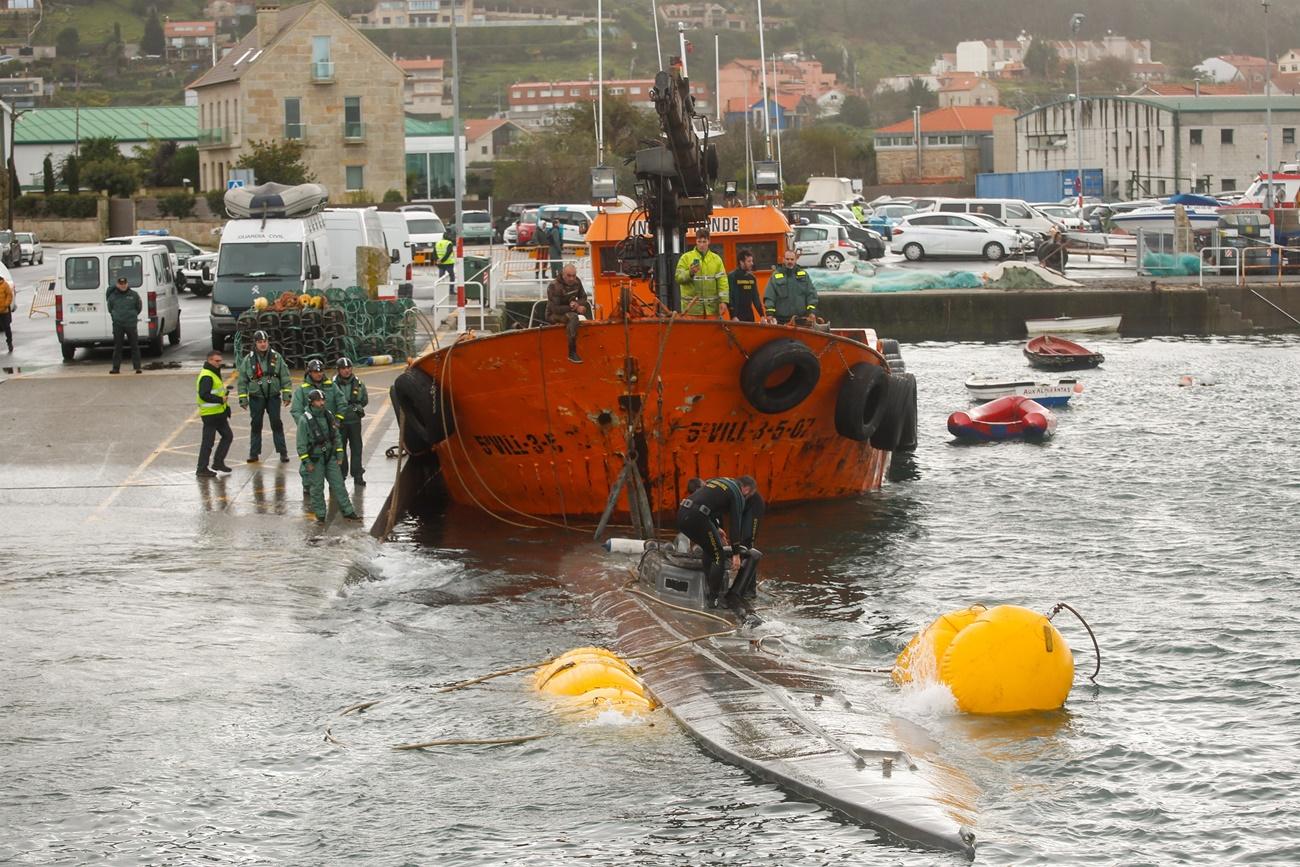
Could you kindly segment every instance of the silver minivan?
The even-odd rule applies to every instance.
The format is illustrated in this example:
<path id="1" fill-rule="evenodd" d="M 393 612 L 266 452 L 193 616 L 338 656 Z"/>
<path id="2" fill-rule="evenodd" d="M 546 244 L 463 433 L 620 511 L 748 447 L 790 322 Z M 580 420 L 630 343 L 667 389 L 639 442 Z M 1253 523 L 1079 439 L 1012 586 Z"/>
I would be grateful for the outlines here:
<path id="1" fill-rule="evenodd" d="M 1059 223 L 1050 217 L 1038 211 L 1023 200 L 990 198 L 940 198 L 935 200 L 932 210 L 947 213 L 966 213 L 983 214 L 1000 219 L 1009 226 L 1041 236 L 1046 236 L 1053 227 L 1061 227 Z"/>

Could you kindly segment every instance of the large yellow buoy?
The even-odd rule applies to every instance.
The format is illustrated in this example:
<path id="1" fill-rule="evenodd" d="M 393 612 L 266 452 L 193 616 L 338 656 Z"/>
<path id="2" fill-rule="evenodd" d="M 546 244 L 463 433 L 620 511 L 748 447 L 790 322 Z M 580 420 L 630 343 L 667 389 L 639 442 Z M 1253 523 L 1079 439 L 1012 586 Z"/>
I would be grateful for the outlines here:
<path id="1" fill-rule="evenodd" d="M 539 669 L 534 676 L 534 688 L 539 690 L 561 669 L 571 668 L 581 662 L 593 662 L 610 665 L 623 670 L 626 674 L 634 676 L 634 672 L 629 665 L 614 653 L 603 648 L 591 647 L 573 648 Z"/>
<path id="2" fill-rule="evenodd" d="M 610 707 L 626 712 L 638 712 L 652 710 L 655 704 L 646 694 L 645 687 L 630 666 L 615 654 L 602 648 L 584 647 L 566 652 L 538 670 L 534 677 L 534 689 L 550 695 L 572 697 L 593 707 Z"/>
<path id="3" fill-rule="evenodd" d="M 898 658 L 893 675 L 897 683 L 927 681 L 943 683 L 950 689 L 960 710 L 979 715 L 1055 709 L 1062 707 L 1072 687 L 1074 668 L 1071 650 L 1057 629 L 1041 614 L 1020 606 L 1004 605 L 984 610 L 982 605 L 944 615 L 910 642 Z"/>

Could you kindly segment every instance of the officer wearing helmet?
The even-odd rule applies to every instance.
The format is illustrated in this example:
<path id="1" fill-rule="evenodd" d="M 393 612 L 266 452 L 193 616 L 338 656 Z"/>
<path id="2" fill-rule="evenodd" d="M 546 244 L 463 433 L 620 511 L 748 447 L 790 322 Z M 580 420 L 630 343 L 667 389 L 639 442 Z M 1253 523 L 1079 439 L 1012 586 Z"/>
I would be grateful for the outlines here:
<path id="1" fill-rule="evenodd" d="M 304 380 L 293 392 L 290 411 L 295 423 L 300 425 L 301 420 L 309 405 L 308 395 L 313 390 L 320 390 L 326 399 L 325 408 L 333 418 L 338 411 L 332 381 L 326 376 L 323 362 L 318 359 L 312 359 L 307 364 Z M 308 473 L 305 464 L 300 464 L 300 477 L 303 483 L 304 496 L 308 496 Z"/>
<path id="2" fill-rule="evenodd" d="M 365 414 L 365 408 L 368 403 L 366 384 L 353 374 L 352 363 L 347 357 L 340 357 L 337 363 L 337 372 L 333 382 L 338 419 L 341 426 L 341 435 L 344 449 L 342 467 L 347 472 L 350 462 L 350 473 L 356 486 L 364 486 L 362 463 L 362 446 L 361 419 Z"/>
<path id="3" fill-rule="evenodd" d="M 324 493 L 326 481 L 343 517 L 352 520 L 360 520 L 346 491 L 339 464 L 342 448 L 338 420 L 328 406 L 327 395 L 324 390 L 314 387 L 306 390 L 304 410 L 298 420 L 296 442 L 304 473 L 305 488 L 311 501 L 312 510 L 318 523 L 324 523 L 327 515 L 327 504 Z"/>
<path id="4" fill-rule="evenodd" d="M 237 362 L 237 390 L 240 407 L 250 411 L 250 441 L 248 463 L 258 463 L 262 446 L 263 415 L 270 419 L 273 442 L 282 462 L 288 462 L 287 444 L 281 419 L 281 407 L 289 405 L 292 393 L 292 383 L 289 370 L 282 356 L 270 347 L 267 332 L 260 330 L 253 334 L 253 349 Z"/>

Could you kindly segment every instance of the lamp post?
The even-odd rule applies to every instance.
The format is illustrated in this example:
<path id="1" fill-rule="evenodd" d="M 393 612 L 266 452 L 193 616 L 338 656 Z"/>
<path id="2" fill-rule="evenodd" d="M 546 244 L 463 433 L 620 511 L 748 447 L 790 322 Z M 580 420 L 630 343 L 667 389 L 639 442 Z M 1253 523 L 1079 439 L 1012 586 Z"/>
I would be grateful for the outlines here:
<path id="1" fill-rule="evenodd" d="M 1077 170 L 1077 204 L 1079 208 L 1083 207 L 1084 184 L 1083 179 L 1083 163 L 1081 113 L 1082 96 L 1080 86 L 1080 59 L 1075 38 L 1085 18 L 1084 13 L 1073 13 L 1070 20 L 1071 40 L 1071 48 L 1074 56 L 1075 74 L 1075 113 Z"/>
<path id="2" fill-rule="evenodd" d="M 1265 138 L 1266 150 L 1266 169 L 1265 208 L 1271 212 L 1274 203 L 1273 198 L 1273 170 L 1271 112 L 1271 64 L 1269 44 L 1269 29 L 1267 18 L 1269 7 L 1269 0 L 1261 0 L 1261 5 L 1264 13 L 1265 74 L 1264 92 L 1265 96 L 1266 124 Z"/>
<path id="3" fill-rule="evenodd" d="M 17 178 L 15 156 L 15 129 L 16 121 L 31 109 L 16 110 L 13 106 L 9 106 L 9 145 L 6 163 L 7 183 L 7 210 L 6 227 L 12 234 L 14 215 L 14 205 L 16 196 Z"/>

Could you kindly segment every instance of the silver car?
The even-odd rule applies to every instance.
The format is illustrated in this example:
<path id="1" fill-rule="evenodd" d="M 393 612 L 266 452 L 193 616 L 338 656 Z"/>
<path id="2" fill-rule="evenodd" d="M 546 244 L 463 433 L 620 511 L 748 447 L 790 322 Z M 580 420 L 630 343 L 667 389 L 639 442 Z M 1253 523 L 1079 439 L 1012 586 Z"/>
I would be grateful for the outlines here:
<path id="1" fill-rule="evenodd" d="M 43 248 L 34 232 L 16 232 L 16 240 L 20 247 L 20 253 L 17 264 L 43 264 Z"/>

